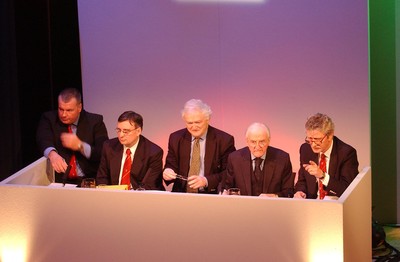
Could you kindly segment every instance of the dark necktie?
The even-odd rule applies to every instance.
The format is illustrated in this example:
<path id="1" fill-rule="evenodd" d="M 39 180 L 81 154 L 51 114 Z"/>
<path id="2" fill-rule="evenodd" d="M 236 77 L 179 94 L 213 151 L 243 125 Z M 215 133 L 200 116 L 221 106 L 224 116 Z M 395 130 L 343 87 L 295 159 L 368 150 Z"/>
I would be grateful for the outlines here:
<path id="1" fill-rule="evenodd" d="M 327 193 L 324 189 L 324 187 L 322 182 L 319 178 L 318 180 L 319 190 L 319 199 L 324 199 L 324 198 Z M 326 158 L 324 154 L 322 152 L 321 156 L 319 166 L 321 170 L 325 173 L 326 171 Z"/>
<path id="2" fill-rule="evenodd" d="M 121 181 L 121 185 L 127 185 L 128 187 L 129 190 L 131 185 L 130 180 L 130 174 L 132 162 L 131 156 L 131 152 L 129 148 L 126 151 L 126 158 L 123 167 L 123 171 Z"/>
<path id="3" fill-rule="evenodd" d="M 258 157 L 257 157 L 253 160 L 255 161 L 255 165 L 254 174 L 257 181 L 259 181 L 262 176 L 261 164 L 263 160 L 262 158 Z"/>
<path id="4" fill-rule="evenodd" d="M 74 151 L 71 156 L 69 164 L 71 168 L 70 167 L 70 171 L 68 175 L 68 176 L 70 179 L 74 179 L 77 178 L 77 174 L 76 161 L 76 157 Z M 69 133 L 73 133 L 73 132 L 70 124 L 68 127 L 68 131 Z"/>
<path id="5" fill-rule="evenodd" d="M 193 144 L 191 161 L 190 163 L 190 167 L 189 171 L 188 176 L 198 176 L 200 171 L 200 166 L 201 162 L 200 155 L 200 144 L 199 142 L 200 138 L 195 138 L 195 140 Z M 198 189 L 194 189 L 190 188 L 187 184 L 187 192 L 190 193 L 198 193 Z"/>

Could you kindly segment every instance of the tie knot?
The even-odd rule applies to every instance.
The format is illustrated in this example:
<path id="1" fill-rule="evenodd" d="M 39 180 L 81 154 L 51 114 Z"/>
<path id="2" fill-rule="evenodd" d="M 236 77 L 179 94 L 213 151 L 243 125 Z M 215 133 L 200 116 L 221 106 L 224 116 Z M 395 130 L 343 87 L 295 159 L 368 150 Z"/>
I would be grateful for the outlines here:
<path id="1" fill-rule="evenodd" d="M 321 153 L 321 160 L 324 160 L 326 157 L 324 153 Z"/>
<path id="2" fill-rule="evenodd" d="M 68 132 L 71 133 L 72 133 L 72 125 L 68 125 Z"/>
<path id="3" fill-rule="evenodd" d="M 128 156 L 132 155 L 131 154 L 131 152 L 129 148 L 126 150 L 127 157 Z"/>
<path id="4" fill-rule="evenodd" d="M 259 167 L 260 167 L 263 160 L 262 158 L 258 157 L 257 157 L 253 160 L 255 161 L 255 165 Z"/>

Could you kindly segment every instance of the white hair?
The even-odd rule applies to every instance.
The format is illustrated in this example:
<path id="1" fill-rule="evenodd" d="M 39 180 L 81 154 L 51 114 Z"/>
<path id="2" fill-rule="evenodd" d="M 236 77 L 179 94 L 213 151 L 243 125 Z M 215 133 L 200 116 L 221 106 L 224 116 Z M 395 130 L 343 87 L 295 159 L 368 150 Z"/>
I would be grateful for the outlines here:
<path id="1" fill-rule="evenodd" d="M 210 106 L 198 99 L 191 99 L 185 103 L 184 107 L 181 112 L 183 118 L 185 114 L 192 111 L 200 111 L 204 114 L 207 119 L 210 119 L 210 117 L 212 113 Z"/>

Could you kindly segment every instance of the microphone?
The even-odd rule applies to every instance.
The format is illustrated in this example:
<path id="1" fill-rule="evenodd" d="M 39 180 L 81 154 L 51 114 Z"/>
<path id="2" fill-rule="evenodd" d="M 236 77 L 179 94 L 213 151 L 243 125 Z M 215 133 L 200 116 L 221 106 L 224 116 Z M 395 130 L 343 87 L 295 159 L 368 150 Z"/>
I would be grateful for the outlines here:
<path id="1" fill-rule="evenodd" d="M 66 170 L 63 175 L 62 178 L 63 188 L 65 185 L 70 172 L 71 166 L 72 165 L 68 165 Z"/>

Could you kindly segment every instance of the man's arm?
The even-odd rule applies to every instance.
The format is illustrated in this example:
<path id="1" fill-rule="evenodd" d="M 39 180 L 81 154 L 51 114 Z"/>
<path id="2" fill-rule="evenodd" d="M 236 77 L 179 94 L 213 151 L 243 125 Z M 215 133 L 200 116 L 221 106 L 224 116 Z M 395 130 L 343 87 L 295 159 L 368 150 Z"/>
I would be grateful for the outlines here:
<path id="1" fill-rule="evenodd" d="M 101 159 L 97 173 L 96 177 L 96 181 L 97 185 L 103 184 L 110 185 L 111 185 L 111 176 L 109 167 L 110 163 L 109 164 L 108 156 L 107 151 L 108 153 L 109 144 L 106 142 L 105 142 L 103 147 Z"/>
<path id="2" fill-rule="evenodd" d="M 224 177 L 226 176 L 226 170 L 228 163 L 228 158 L 229 154 L 235 151 L 236 149 L 234 145 L 234 137 L 229 135 L 226 139 L 226 141 L 220 141 L 222 142 L 220 147 L 220 151 L 216 152 L 220 154 L 214 157 L 217 159 L 217 166 L 212 166 L 212 171 L 214 171 L 214 173 L 210 174 L 205 174 L 205 176 L 208 182 L 208 186 L 207 191 L 209 192 L 217 190 L 219 185 Z"/>
<path id="3" fill-rule="evenodd" d="M 91 151 L 90 160 L 95 161 L 99 161 L 101 158 L 101 156 L 103 144 L 107 139 L 108 141 L 108 136 L 106 127 L 103 121 L 103 117 L 101 116 L 99 121 L 95 123 L 95 124 L 93 128 L 93 136 L 94 138 L 92 143 L 88 143 L 91 147 Z M 88 142 L 86 141 L 82 141 L 86 143 Z"/>
<path id="4" fill-rule="evenodd" d="M 156 152 L 150 156 L 148 161 L 149 163 L 148 168 L 142 182 L 144 185 L 145 189 L 154 190 L 164 190 L 162 183 L 162 162 L 163 152 L 161 148 L 157 148 Z"/>

